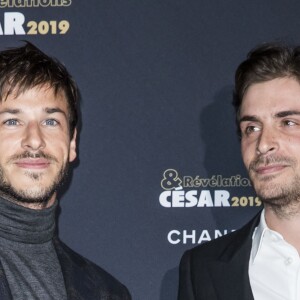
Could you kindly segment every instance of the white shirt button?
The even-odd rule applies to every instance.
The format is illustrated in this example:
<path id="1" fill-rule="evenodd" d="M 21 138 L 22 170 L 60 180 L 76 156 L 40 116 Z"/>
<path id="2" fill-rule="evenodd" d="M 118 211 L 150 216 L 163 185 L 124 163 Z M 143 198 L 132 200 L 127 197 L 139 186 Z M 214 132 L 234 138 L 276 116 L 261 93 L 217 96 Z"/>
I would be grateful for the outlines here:
<path id="1" fill-rule="evenodd" d="M 293 260 L 291 257 L 289 257 L 285 259 L 285 264 L 288 265 L 292 264 Z"/>

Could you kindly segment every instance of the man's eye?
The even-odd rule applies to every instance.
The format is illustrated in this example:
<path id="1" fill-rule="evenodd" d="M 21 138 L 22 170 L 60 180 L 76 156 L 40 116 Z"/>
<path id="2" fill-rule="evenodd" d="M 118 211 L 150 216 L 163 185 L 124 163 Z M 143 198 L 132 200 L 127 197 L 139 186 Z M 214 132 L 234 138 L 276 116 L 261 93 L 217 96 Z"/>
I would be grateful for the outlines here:
<path id="1" fill-rule="evenodd" d="M 45 121 L 45 125 L 48 126 L 54 126 L 58 125 L 58 121 L 57 121 L 54 119 L 48 119 L 46 120 Z"/>
<path id="2" fill-rule="evenodd" d="M 283 121 L 284 126 L 294 126 L 297 124 L 293 121 L 289 120 L 284 120 L 286 121 Z"/>
<path id="3" fill-rule="evenodd" d="M 19 124 L 19 122 L 15 119 L 8 119 L 10 120 L 6 120 L 3 124 L 10 126 L 15 126 Z"/>
<path id="4" fill-rule="evenodd" d="M 259 127 L 255 126 L 248 126 L 244 129 L 246 130 L 244 131 L 246 135 L 250 135 L 251 133 L 256 132 L 260 130 Z"/>

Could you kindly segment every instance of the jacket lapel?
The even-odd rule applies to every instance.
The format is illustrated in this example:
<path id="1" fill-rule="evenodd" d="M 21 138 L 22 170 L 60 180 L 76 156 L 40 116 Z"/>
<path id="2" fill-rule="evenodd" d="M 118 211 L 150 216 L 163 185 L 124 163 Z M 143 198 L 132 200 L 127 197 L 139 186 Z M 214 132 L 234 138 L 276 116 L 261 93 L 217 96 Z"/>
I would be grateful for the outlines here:
<path id="1" fill-rule="evenodd" d="M 11 300 L 12 300 L 12 297 L 10 289 L 5 275 L 3 267 L 0 261 L 0 299 Z"/>
<path id="2" fill-rule="evenodd" d="M 56 237 L 54 237 L 53 242 L 61 268 L 65 283 L 65 286 L 68 300 L 78 300 L 95 299 L 99 299 L 100 295 L 92 295 L 91 292 L 96 290 L 93 280 L 82 271 L 84 267 L 81 259 L 67 247 Z M 2 265 L 0 261 L 0 300 L 13 300 L 11 293 Z"/>
<path id="3" fill-rule="evenodd" d="M 91 288 L 92 282 L 89 278 L 85 278 L 85 274 L 82 271 L 83 267 L 82 267 L 79 259 L 77 262 L 76 257 L 70 255 L 68 248 L 56 237 L 53 240 L 53 242 L 58 258 L 64 278 L 67 295 L 68 300 L 79 300 L 92 299 L 93 297 L 89 292 L 94 289 Z"/>
<path id="4" fill-rule="evenodd" d="M 243 228 L 239 232 L 235 239 L 226 249 L 215 262 L 212 263 L 210 270 L 218 299 L 229 299 L 250 300 L 254 300 L 250 284 L 248 272 L 248 268 L 252 243 L 252 236 L 255 228 L 259 222 L 260 212 L 254 219 Z"/>

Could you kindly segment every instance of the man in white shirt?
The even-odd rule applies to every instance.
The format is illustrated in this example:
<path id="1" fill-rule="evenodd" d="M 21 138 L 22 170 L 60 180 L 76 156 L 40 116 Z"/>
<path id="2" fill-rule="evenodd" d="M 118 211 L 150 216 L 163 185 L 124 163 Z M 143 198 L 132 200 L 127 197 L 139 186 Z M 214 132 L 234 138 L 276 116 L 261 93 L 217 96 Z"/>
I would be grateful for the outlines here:
<path id="1" fill-rule="evenodd" d="M 300 299 L 300 126 L 300 47 L 290 47 L 279 44 L 265 44 L 252 50 L 245 61 L 241 63 L 236 72 L 234 105 L 236 109 L 237 122 L 241 140 L 242 157 L 255 191 L 264 204 L 264 210 L 240 230 L 211 242 L 194 248 L 186 252 L 181 261 L 180 269 L 179 300 L 221 299 L 278 300 L 282 299 L 291 300 Z"/>

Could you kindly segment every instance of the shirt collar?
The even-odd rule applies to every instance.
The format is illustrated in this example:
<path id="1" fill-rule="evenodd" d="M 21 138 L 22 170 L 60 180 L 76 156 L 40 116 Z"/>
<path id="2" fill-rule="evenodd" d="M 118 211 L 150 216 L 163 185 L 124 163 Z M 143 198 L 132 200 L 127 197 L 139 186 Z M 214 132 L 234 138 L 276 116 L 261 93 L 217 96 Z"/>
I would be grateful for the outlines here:
<path id="1" fill-rule="evenodd" d="M 263 236 L 265 232 L 268 228 L 265 219 L 265 210 L 263 210 L 261 214 L 260 219 L 259 225 L 255 228 L 252 238 L 252 243 L 251 258 L 251 262 L 254 263 L 255 258 L 260 248 L 262 241 Z"/>
<path id="2" fill-rule="evenodd" d="M 255 228 L 252 238 L 251 258 L 251 262 L 254 263 L 255 259 L 261 248 L 263 240 L 267 232 L 273 236 L 273 237 L 276 236 L 276 239 L 283 240 L 283 237 L 277 232 L 270 229 L 266 223 L 265 216 L 265 210 L 263 209 L 262 213 L 261 213 L 259 225 Z"/>

